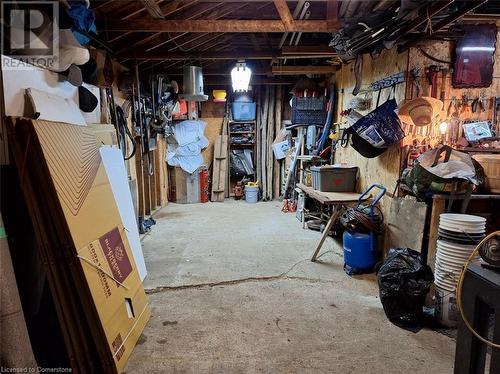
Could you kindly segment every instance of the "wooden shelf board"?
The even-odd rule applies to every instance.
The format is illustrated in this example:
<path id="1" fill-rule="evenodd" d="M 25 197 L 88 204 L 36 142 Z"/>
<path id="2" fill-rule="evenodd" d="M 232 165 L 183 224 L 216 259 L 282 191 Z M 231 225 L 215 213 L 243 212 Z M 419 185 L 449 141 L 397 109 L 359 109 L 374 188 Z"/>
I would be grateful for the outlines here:
<path id="1" fill-rule="evenodd" d="M 252 124 L 256 123 L 256 120 L 241 121 L 240 119 L 240 121 L 234 120 L 230 120 L 229 122 L 230 124 L 234 123 L 239 124 L 252 123 Z"/>

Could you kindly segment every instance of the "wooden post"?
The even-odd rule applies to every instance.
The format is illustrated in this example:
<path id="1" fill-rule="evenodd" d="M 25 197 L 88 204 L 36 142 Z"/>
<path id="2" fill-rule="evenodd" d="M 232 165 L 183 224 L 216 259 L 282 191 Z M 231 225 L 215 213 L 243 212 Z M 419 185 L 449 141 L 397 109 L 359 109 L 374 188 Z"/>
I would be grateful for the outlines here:
<path id="1" fill-rule="evenodd" d="M 274 112 L 275 118 L 274 122 L 275 124 L 275 138 L 281 130 L 281 124 L 282 102 L 282 88 L 277 86 L 276 91 L 276 95 L 275 108 Z M 280 163 L 274 156 L 274 152 L 270 151 L 274 161 L 273 164 L 273 194 L 272 198 L 275 199 L 279 198 L 280 194 Z"/>
<path id="2" fill-rule="evenodd" d="M 143 174 L 142 143 L 141 136 L 136 136 L 137 149 L 135 157 L 136 167 L 137 188 L 138 198 L 138 217 L 145 217 L 144 191 Z"/>
<path id="3" fill-rule="evenodd" d="M 273 182 L 273 159 L 272 142 L 274 138 L 274 122 L 275 100 L 275 87 L 270 87 L 269 106 L 268 118 L 267 125 L 266 158 L 265 162 L 267 167 L 267 200 L 272 200 Z"/>
<path id="4" fill-rule="evenodd" d="M 151 202 L 150 179 L 149 172 L 148 157 L 148 153 L 145 153 L 142 155 L 143 159 L 142 171 L 143 173 L 144 195 L 144 209 L 145 215 L 150 215 L 151 213 Z"/>
<path id="5" fill-rule="evenodd" d="M 260 146 L 261 148 L 261 137 L 262 115 L 261 117 L 262 109 L 262 90 L 260 87 L 257 92 L 257 111 L 255 127 L 256 139 L 256 163 L 255 167 L 256 173 L 256 180 L 261 181 L 261 163 L 262 165 Z"/>
<path id="6" fill-rule="evenodd" d="M 436 240 L 437 242 L 439 224 L 440 214 L 444 213 L 445 209 L 445 200 L 440 198 L 433 198 L 433 202 L 432 207 L 430 223 L 429 239 L 428 248 L 427 259 L 427 263 L 431 268 L 434 273 L 435 258 L 437 245 Z"/>
<path id="7" fill-rule="evenodd" d="M 261 185 L 263 193 L 263 200 L 267 200 L 267 167 L 266 163 L 267 159 L 267 124 L 269 104 L 269 95 L 270 93 L 268 85 L 265 90 L 265 94 L 261 119 L 262 119 L 261 136 L 261 179 Z"/>

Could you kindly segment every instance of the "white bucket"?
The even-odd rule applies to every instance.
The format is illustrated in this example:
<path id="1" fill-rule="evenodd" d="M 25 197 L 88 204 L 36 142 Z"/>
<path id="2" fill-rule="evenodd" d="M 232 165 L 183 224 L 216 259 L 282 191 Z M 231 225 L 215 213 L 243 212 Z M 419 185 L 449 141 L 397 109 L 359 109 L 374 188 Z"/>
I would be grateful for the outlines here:
<path id="1" fill-rule="evenodd" d="M 459 313 L 456 302 L 456 295 L 454 290 L 447 289 L 440 286 L 436 284 L 435 291 L 435 296 L 436 314 L 439 321 L 442 325 L 453 328 L 457 326 L 457 322 L 459 317 Z"/>
<path id="2" fill-rule="evenodd" d="M 244 193 L 245 191 L 245 199 L 247 203 L 257 203 L 258 201 L 259 187 L 257 186 L 245 186 Z"/>

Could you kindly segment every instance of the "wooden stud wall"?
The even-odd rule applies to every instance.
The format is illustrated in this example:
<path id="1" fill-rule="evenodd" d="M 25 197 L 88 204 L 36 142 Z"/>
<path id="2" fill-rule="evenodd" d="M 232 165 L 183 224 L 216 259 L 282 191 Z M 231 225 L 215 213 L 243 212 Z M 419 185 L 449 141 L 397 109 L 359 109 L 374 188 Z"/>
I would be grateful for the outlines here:
<path id="1" fill-rule="evenodd" d="M 363 157 L 350 146 L 346 148 L 338 148 L 334 158 L 336 163 L 345 162 L 350 165 L 358 166 L 360 170 L 357 189 L 361 192 L 374 183 L 379 183 L 387 187 L 388 192 L 392 193 L 398 180 L 400 169 L 400 147 L 392 147 L 379 157 L 371 159 Z M 392 74 L 407 70 L 407 54 L 398 54 L 395 49 L 384 51 L 376 60 L 368 55 L 363 55 L 362 82 L 362 89 L 368 88 L 369 84 Z M 349 108 L 349 102 L 354 98 L 352 91 L 355 85 L 354 62 L 343 66 L 335 77 L 339 94 L 337 113 Z M 395 97 L 398 104 L 404 102 L 405 84 L 403 83 L 396 87 Z M 387 195 L 381 200 L 381 206 L 384 216 L 388 216 L 391 196 Z M 392 88 L 382 90 L 380 103 L 384 102 L 391 93 Z M 376 107 L 377 93 L 372 93 L 372 109 L 360 113 L 367 114 Z M 357 96 L 363 98 L 365 94 L 361 93 Z M 337 118 L 337 123 L 344 120 L 341 118 Z"/>
<path id="2" fill-rule="evenodd" d="M 136 183 L 137 189 L 135 206 L 136 204 L 139 216 L 146 217 L 151 214 L 156 210 L 167 205 L 168 199 L 168 169 L 165 159 L 165 154 L 167 145 L 165 139 L 160 136 L 157 139 L 157 148 L 152 152 L 151 159 L 154 174 L 151 177 L 148 172 L 147 155 L 144 154 L 140 157 L 143 148 L 140 137 L 136 135 L 137 149 L 135 155 L 127 162 L 127 169 L 129 174 L 129 178 Z M 115 83 L 113 89 L 115 100 L 118 105 L 122 105 L 127 98 L 127 94 L 118 90 Z M 117 64 L 114 64 L 115 77 L 119 77 L 120 73 L 124 68 Z M 127 121 L 131 133 L 135 134 L 130 114 Z"/>
<path id="3" fill-rule="evenodd" d="M 374 183 L 380 183 L 387 187 L 388 192 L 381 202 L 381 206 L 384 216 L 388 217 L 391 203 L 392 195 L 401 171 L 401 164 L 402 150 L 399 145 L 392 147 L 379 157 L 372 159 L 365 158 L 356 152 L 351 146 L 345 148 L 338 148 L 335 157 L 335 162 L 345 162 L 360 168 L 358 190 L 362 191 Z M 383 51 L 381 55 L 375 59 L 368 55 L 363 55 L 362 82 L 362 89 L 367 87 L 371 83 L 392 74 L 400 72 L 406 72 L 416 67 L 420 68 L 420 81 L 422 85 L 420 96 L 429 96 L 429 85 L 424 69 L 430 65 L 436 65 L 450 68 L 454 66 L 438 63 L 424 56 L 418 48 L 412 48 L 407 52 L 398 55 L 395 49 Z M 445 78 L 445 111 L 454 95 L 460 101 L 463 94 L 467 92 L 471 95 L 471 99 L 477 98 L 483 89 L 488 103 L 485 112 L 472 114 L 469 120 L 483 120 L 492 119 L 491 97 L 500 96 L 500 32 L 497 37 L 493 84 L 489 87 L 482 89 L 454 89 L 451 84 L 451 71 Z M 337 72 L 334 78 L 336 82 L 339 96 L 337 113 L 349 108 L 349 102 L 353 99 L 352 91 L 355 85 L 354 62 L 342 66 L 341 70 Z M 452 61 L 452 45 L 448 42 L 427 42 L 422 47 L 426 52 L 436 58 L 447 61 Z M 402 145 L 409 145 L 415 140 L 421 142 L 424 138 L 433 145 L 442 140 L 440 136 L 432 138 L 423 134 L 408 133 L 408 129 L 404 128 L 407 133 Z M 411 98 L 410 82 L 399 84 L 394 95 L 399 105 Z M 381 104 L 390 94 L 391 88 L 383 90 L 381 97 Z M 442 86 L 442 77 L 440 72 L 437 81 L 438 99 Z M 375 92 L 372 96 L 372 109 L 360 113 L 365 114 L 375 108 L 377 96 Z M 437 122 L 431 132 L 436 134 Z M 337 122 L 343 122 L 343 118 L 337 118 Z M 362 92 L 357 97 L 365 97 Z M 416 98 L 416 92 L 412 97 Z"/>

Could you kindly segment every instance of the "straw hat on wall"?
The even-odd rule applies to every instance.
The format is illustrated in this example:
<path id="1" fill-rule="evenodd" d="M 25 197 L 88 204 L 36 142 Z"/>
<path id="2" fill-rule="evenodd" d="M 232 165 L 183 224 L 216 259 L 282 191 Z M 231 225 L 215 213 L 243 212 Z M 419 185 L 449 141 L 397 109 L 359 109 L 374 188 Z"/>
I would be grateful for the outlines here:
<path id="1" fill-rule="evenodd" d="M 425 126 L 430 124 L 439 116 L 443 109 L 444 103 L 438 99 L 430 97 L 421 97 L 409 101 L 399 108 L 398 115 L 402 122 L 412 125 L 419 126 Z"/>

